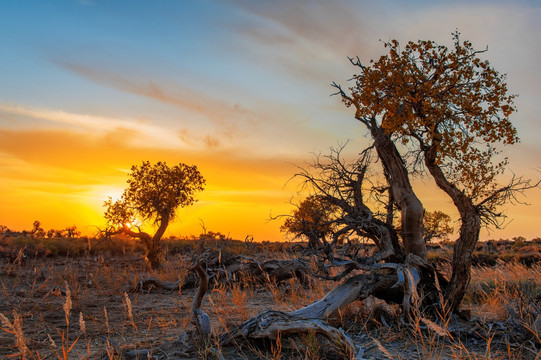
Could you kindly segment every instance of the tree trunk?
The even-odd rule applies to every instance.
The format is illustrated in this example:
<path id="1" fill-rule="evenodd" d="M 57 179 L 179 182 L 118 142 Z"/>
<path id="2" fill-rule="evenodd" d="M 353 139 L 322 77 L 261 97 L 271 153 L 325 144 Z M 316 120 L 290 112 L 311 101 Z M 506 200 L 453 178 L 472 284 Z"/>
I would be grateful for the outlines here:
<path id="1" fill-rule="evenodd" d="M 448 302 L 447 306 L 454 312 L 458 311 L 461 302 L 464 296 L 471 279 L 472 254 L 479 239 L 481 224 L 480 214 L 470 198 L 453 184 L 447 180 L 443 172 L 436 162 L 436 148 L 433 144 L 425 153 L 425 164 L 435 180 L 437 185 L 450 196 L 459 212 L 461 223 L 459 239 L 455 242 L 452 263 L 452 276 L 447 289 Z"/>
<path id="2" fill-rule="evenodd" d="M 480 219 L 474 207 L 470 208 L 467 203 L 464 211 L 460 211 L 461 219 L 460 238 L 455 242 L 452 263 L 452 275 L 449 286 L 447 291 L 448 295 L 448 305 L 452 311 L 457 311 L 464 296 L 471 279 L 472 254 L 479 239 L 479 234 L 481 226 Z"/>
<path id="3" fill-rule="evenodd" d="M 391 187 L 392 196 L 401 212 L 402 237 L 406 253 L 410 253 L 415 255 L 426 261 L 427 257 L 426 245 L 423 236 L 423 229 L 422 224 L 424 213 L 424 209 L 422 204 L 414 192 L 410 183 L 408 171 L 401 156 L 400 155 L 389 135 L 385 133 L 384 129 L 377 125 L 375 119 L 373 119 L 370 128 L 376 150 L 379 158 L 382 162 L 383 167 Z"/>
<path id="4" fill-rule="evenodd" d="M 158 229 L 150 241 L 150 245 L 147 249 L 146 258 L 149 264 L 152 269 L 158 269 L 161 264 L 161 239 L 166 230 L 168 226 L 168 219 L 161 219 L 160 225 Z"/>
<path id="5" fill-rule="evenodd" d="M 313 249 L 317 249 L 321 248 L 322 244 L 322 243 L 318 235 L 310 234 L 306 237 L 308 237 L 308 248 Z"/>
<path id="6" fill-rule="evenodd" d="M 160 241 L 168 226 L 168 220 L 166 219 L 160 222 L 160 225 L 154 236 L 150 236 L 148 233 L 140 231 L 141 232 L 135 232 L 126 226 L 122 227 L 122 232 L 130 236 L 141 240 L 145 244 L 146 250 L 145 258 L 147 262 L 152 269 L 156 269 L 160 267 L 161 259 L 161 250 Z"/>

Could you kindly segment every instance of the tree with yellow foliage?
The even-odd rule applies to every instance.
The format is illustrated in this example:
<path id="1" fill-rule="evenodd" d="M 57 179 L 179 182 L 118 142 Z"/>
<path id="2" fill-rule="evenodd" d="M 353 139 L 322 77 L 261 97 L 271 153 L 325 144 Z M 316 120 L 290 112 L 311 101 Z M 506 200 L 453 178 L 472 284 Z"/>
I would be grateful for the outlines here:
<path id="1" fill-rule="evenodd" d="M 480 57 L 488 50 L 475 50 L 471 42 L 460 40 L 459 32 L 454 32 L 452 49 L 428 40 L 409 42 L 403 47 L 395 40 L 384 43 L 389 53 L 365 66 L 358 58 L 349 60 L 360 69 L 360 73 L 353 76 L 354 85 L 346 93 L 339 84 L 333 83 L 346 106 L 355 109 L 355 118 L 368 129 L 391 190 L 392 200 L 401 213 L 401 235 L 406 252 L 426 261 L 426 250 L 422 225 L 424 210 L 410 183 L 411 169 L 422 167 L 432 176 L 436 183 L 450 198 L 459 212 L 461 224 L 452 262 L 453 272 L 446 291 L 450 308 L 457 311 L 470 280 L 471 256 L 483 225 L 500 226 L 502 219 L 498 207 L 516 199 L 515 194 L 538 185 L 522 178 L 514 178 L 506 186 L 499 185 L 497 179 L 507 167 L 507 159 L 497 160 L 502 145 L 512 145 L 519 141 L 516 131 L 509 118 L 516 111 L 514 100 L 516 96 L 508 93 L 506 78 Z"/>
<path id="2" fill-rule="evenodd" d="M 453 233 L 454 231 L 450 224 L 452 218 L 447 214 L 441 211 L 436 211 L 432 212 L 426 211 L 424 216 L 423 223 L 423 235 L 426 242 L 430 242 L 434 239 L 448 240 L 449 235 Z"/>
<path id="3" fill-rule="evenodd" d="M 115 233 L 124 233 L 143 242 L 146 248 L 146 259 L 152 268 L 156 268 L 160 266 L 161 248 L 160 241 L 170 223 L 175 217 L 178 208 L 189 206 L 196 202 L 195 193 L 202 191 L 205 181 L 195 165 L 190 166 L 182 163 L 170 167 L 164 161 L 153 164 L 145 160 L 140 166 L 132 166 L 128 181 L 128 186 L 119 200 L 108 199 L 105 203 L 106 208 L 105 217 L 109 226 L 113 228 Z M 142 226 L 146 221 L 157 228 L 153 236 L 141 230 Z"/>

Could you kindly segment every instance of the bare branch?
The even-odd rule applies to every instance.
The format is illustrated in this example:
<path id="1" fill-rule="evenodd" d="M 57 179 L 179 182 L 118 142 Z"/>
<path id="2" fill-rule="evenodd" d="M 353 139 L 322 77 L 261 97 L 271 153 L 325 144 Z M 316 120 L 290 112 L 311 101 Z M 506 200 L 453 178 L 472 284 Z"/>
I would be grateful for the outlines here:
<path id="1" fill-rule="evenodd" d="M 476 207 L 481 217 L 483 224 L 488 227 L 492 226 L 498 229 L 502 228 L 505 224 L 505 220 L 506 216 L 502 212 L 498 212 L 497 208 L 509 203 L 515 205 L 521 204 L 524 205 L 529 205 L 518 197 L 524 197 L 524 192 L 535 188 L 539 188 L 541 184 L 541 179 L 534 183 L 533 183 L 531 179 L 525 179 L 521 176 L 517 178 L 514 174 L 512 178 L 507 185 L 499 188 L 494 191 L 477 204 Z"/>
<path id="2" fill-rule="evenodd" d="M 356 55 L 356 59 L 352 59 L 354 58 L 348 56 L 348 59 L 352 65 L 360 67 L 363 71 L 363 73 L 365 69 L 366 71 L 366 66 L 362 65 L 362 64 L 359 57 L 357 56 Z"/>
<path id="3" fill-rule="evenodd" d="M 332 96 L 339 95 L 344 99 L 350 99 L 348 95 L 344 92 L 340 85 L 333 81 L 331 84 L 331 86 L 337 89 L 338 91 L 330 95 Z"/>

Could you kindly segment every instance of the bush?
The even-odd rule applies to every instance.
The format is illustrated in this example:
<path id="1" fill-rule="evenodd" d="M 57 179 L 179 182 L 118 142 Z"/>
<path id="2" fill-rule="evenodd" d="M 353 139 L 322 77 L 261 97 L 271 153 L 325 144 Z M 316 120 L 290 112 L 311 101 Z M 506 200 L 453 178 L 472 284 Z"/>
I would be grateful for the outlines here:
<path id="1" fill-rule="evenodd" d="M 475 251 L 472 255 L 472 265 L 475 266 L 492 266 L 496 265 L 498 258 L 499 257 L 495 254 L 491 254 L 483 252 Z"/>

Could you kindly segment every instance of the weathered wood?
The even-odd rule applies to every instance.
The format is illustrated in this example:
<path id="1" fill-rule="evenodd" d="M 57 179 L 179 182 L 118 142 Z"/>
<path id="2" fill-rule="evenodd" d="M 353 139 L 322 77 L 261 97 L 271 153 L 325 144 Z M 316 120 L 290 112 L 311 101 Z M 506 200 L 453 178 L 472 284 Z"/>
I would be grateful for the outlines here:
<path id="1" fill-rule="evenodd" d="M 357 299 L 363 299 L 371 295 L 379 281 L 369 274 L 361 274 L 352 277 L 331 291 L 323 298 L 303 308 L 290 312 L 285 312 L 270 310 L 265 311 L 253 317 L 231 331 L 223 334 L 220 338 L 221 345 L 227 345 L 241 340 L 263 338 L 276 339 L 279 334 L 293 334 L 311 332 L 323 334 L 334 343 L 342 344 L 351 358 L 358 358 L 362 355 L 362 351 L 356 347 L 352 340 L 346 335 L 342 329 L 338 329 L 328 324 L 325 320 L 330 316 Z"/>
<path id="2" fill-rule="evenodd" d="M 265 311 L 255 316 L 236 327 L 222 334 L 219 338 L 220 347 L 240 344 L 263 338 L 274 340 L 283 335 L 291 336 L 308 332 L 322 335 L 347 353 L 349 358 L 359 358 L 362 354 L 362 350 L 356 347 L 354 343 L 345 332 L 330 325 L 327 321 L 331 316 L 344 308 L 353 301 L 362 300 L 372 295 L 395 303 L 414 302 L 418 297 L 416 288 L 419 281 L 419 273 L 415 267 L 425 264 L 422 259 L 409 255 L 404 264 L 390 263 L 384 263 L 359 266 L 370 272 L 352 276 L 344 282 L 329 292 L 321 299 L 300 309 L 289 312 L 270 310 Z M 206 292 L 209 278 L 199 262 L 192 270 L 196 272 L 200 278 L 200 286 L 194 298 L 191 310 L 192 317 L 199 336 L 204 335 L 204 339 L 208 339 L 211 333 L 210 322 L 208 317 L 201 309 L 202 300 Z M 284 261 L 273 260 L 261 263 L 253 259 L 245 257 L 236 257 L 243 265 L 236 268 L 245 271 L 249 270 L 263 274 L 274 273 L 278 277 L 286 271 L 296 267 L 300 269 L 306 269 L 308 265 L 301 261 L 282 260 Z M 194 351 L 184 344 L 175 351 L 184 353 Z M 137 354 L 146 355 L 145 350 L 138 350 Z M 197 339 L 194 332 L 190 338 Z M 168 356 L 172 355 L 171 350 L 167 350 Z"/>
<path id="3" fill-rule="evenodd" d="M 300 259 L 272 260 L 261 262 L 255 259 L 244 256 L 238 256 L 220 259 L 219 253 L 214 257 L 207 257 L 206 261 L 200 263 L 206 263 L 206 272 L 209 278 L 209 285 L 218 281 L 224 281 L 231 282 L 235 280 L 241 280 L 243 275 L 248 275 L 255 281 L 263 283 L 271 279 L 279 283 L 294 277 L 298 278 L 301 282 L 305 282 L 308 278 L 310 273 L 310 267 L 307 262 Z M 183 290 L 193 288 L 197 285 L 197 277 L 189 273 L 182 281 L 173 282 L 163 281 L 152 277 L 139 281 L 133 291 L 160 289 L 171 291 L 178 291 L 180 286 Z"/>
<path id="4" fill-rule="evenodd" d="M 208 286 L 208 276 L 201 266 L 202 264 L 198 263 L 191 269 L 198 274 L 199 278 L 199 285 L 197 293 L 194 297 L 191 309 L 192 319 L 200 335 L 206 339 L 210 336 L 211 332 L 211 328 L 209 316 L 204 312 L 200 309 L 203 298 L 207 292 Z"/>
<path id="5" fill-rule="evenodd" d="M 321 299 L 307 306 L 289 313 L 299 319 L 325 319 L 337 311 L 342 309 L 350 303 L 358 299 L 366 298 L 371 294 L 370 290 L 373 284 L 373 278 L 369 275 L 357 275 L 350 278 L 340 285 L 332 290 Z"/>
<path id="6" fill-rule="evenodd" d="M 223 334 L 220 339 L 221 345 L 228 345 L 234 340 L 251 338 L 255 339 L 260 338 L 268 338 L 274 340 L 280 335 L 286 335 L 312 332 L 322 334 L 329 338 L 333 343 L 343 345 L 347 353 L 353 358 L 363 353 L 355 345 L 351 339 L 342 329 L 338 329 L 319 319 L 303 319 L 298 316 L 288 313 L 273 310 L 269 310 L 259 314 L 245 322 L 239 327 L 231 332 Z"/>

